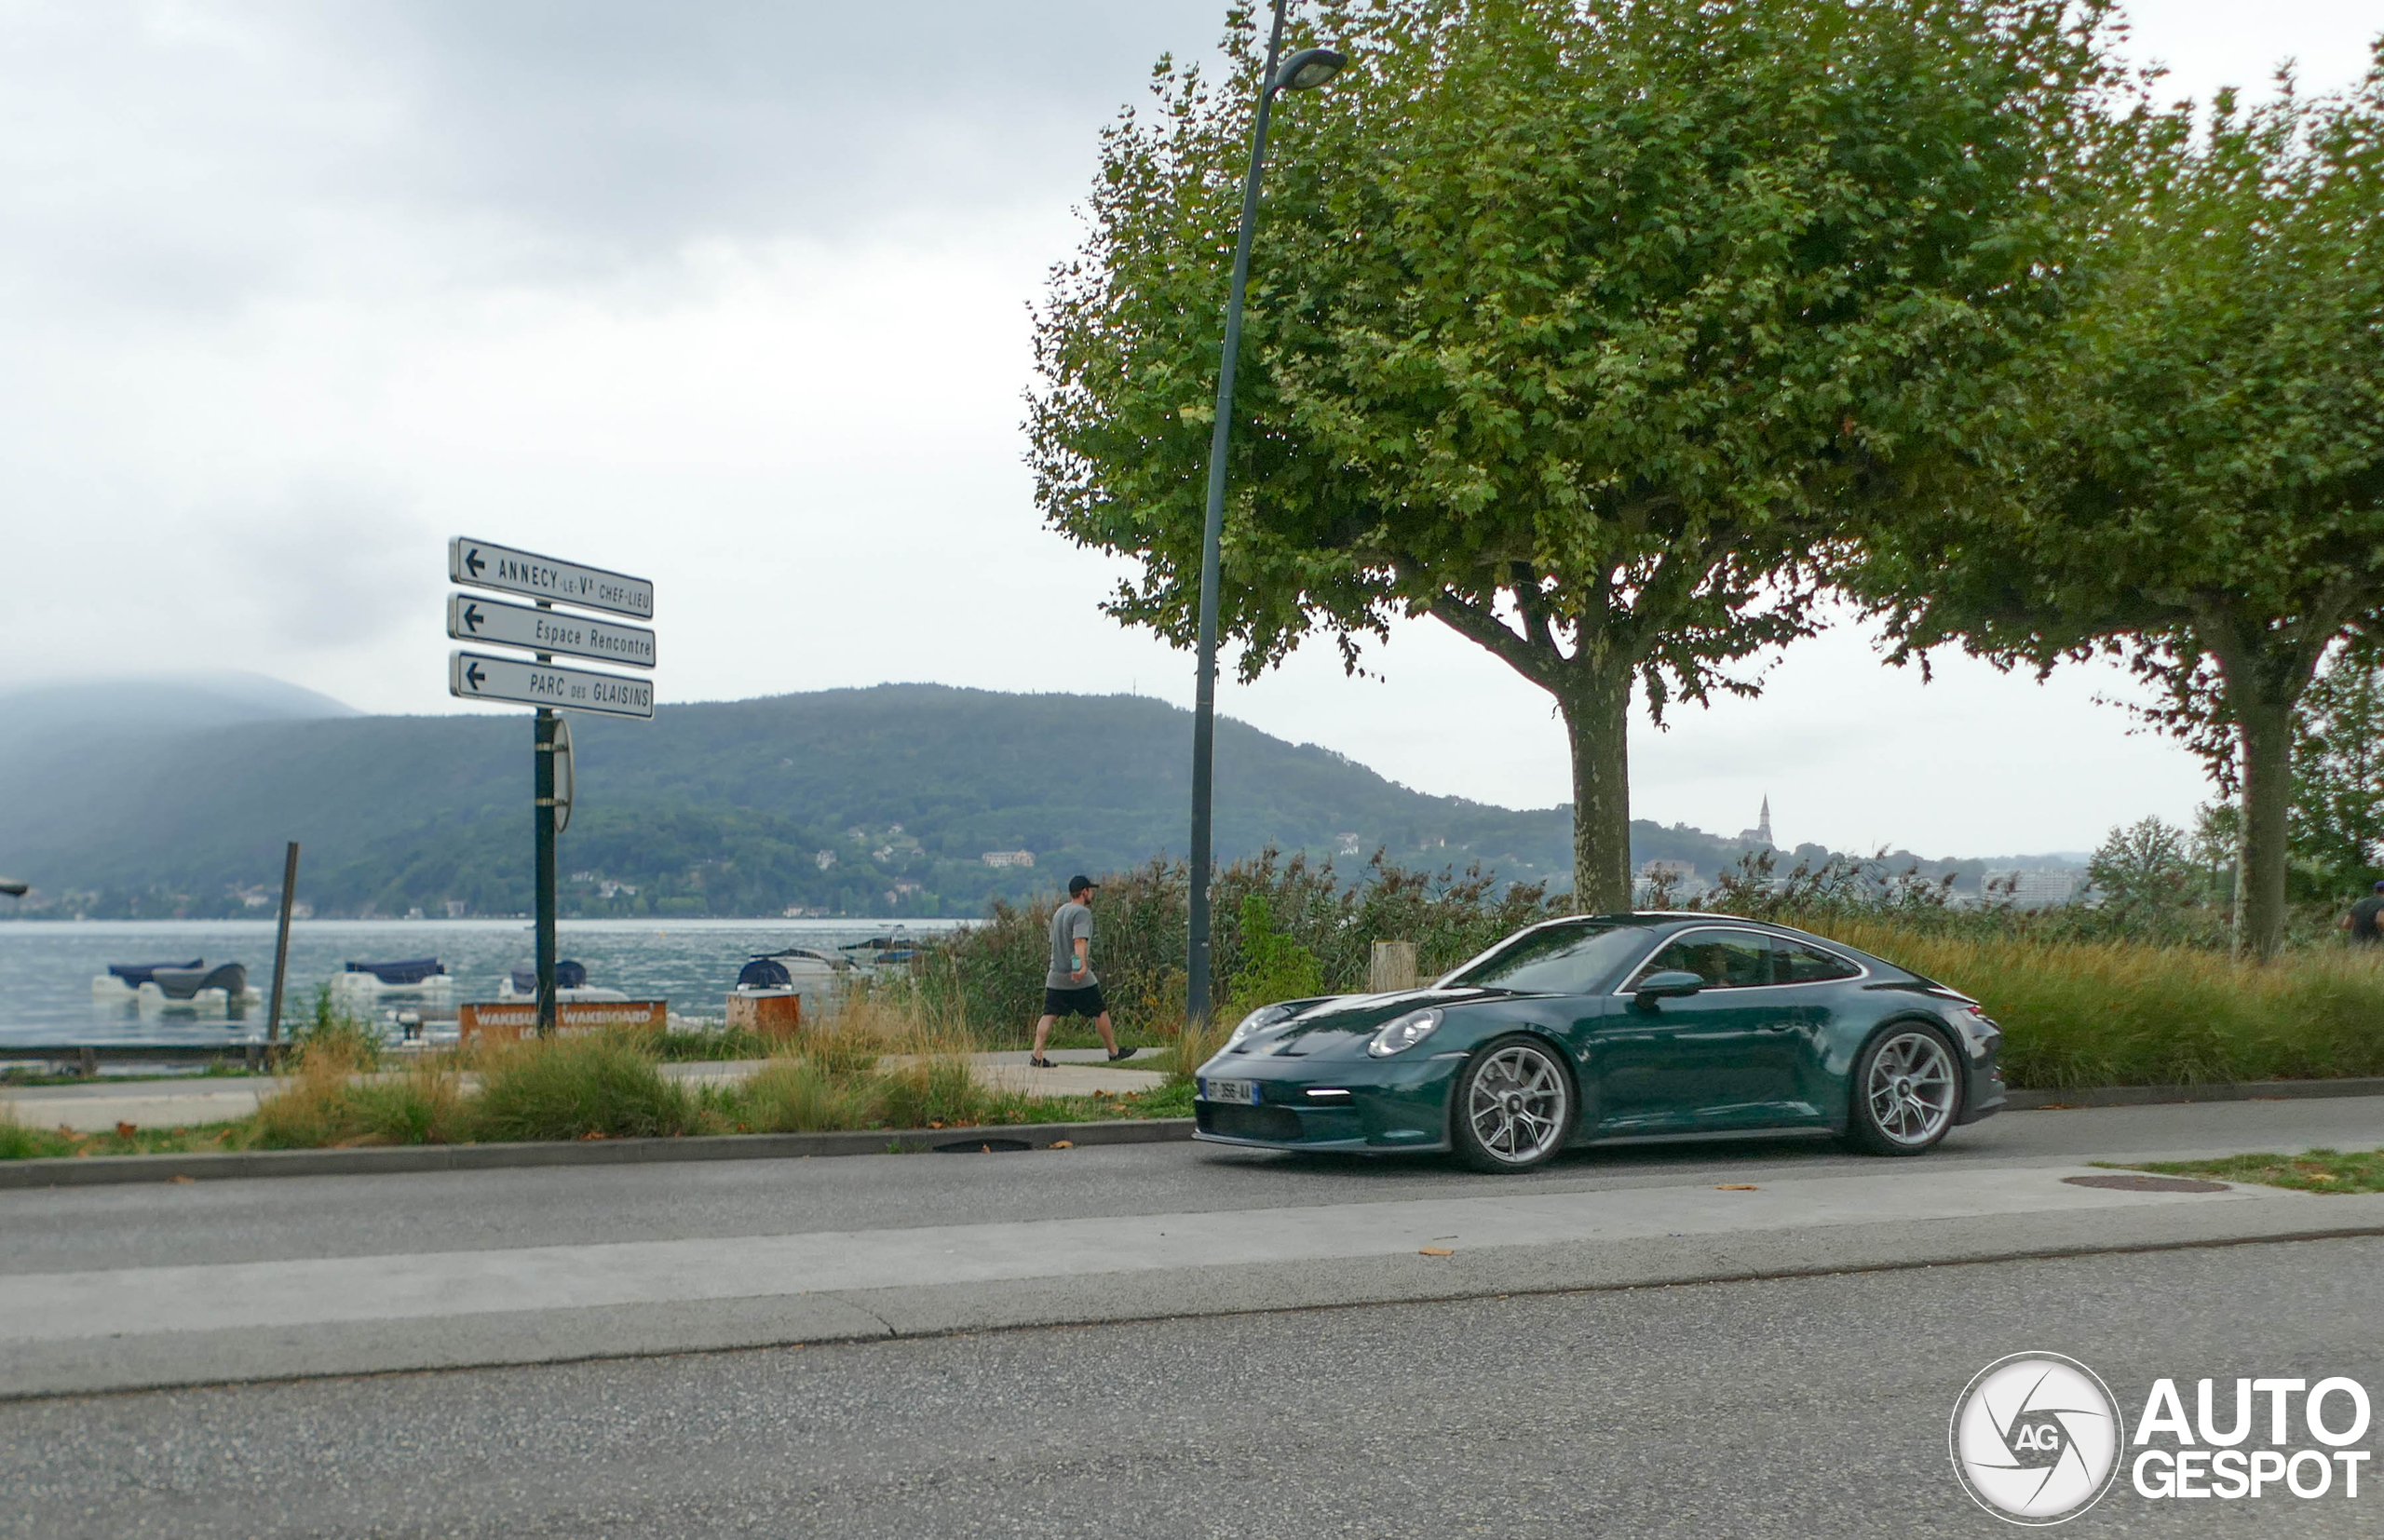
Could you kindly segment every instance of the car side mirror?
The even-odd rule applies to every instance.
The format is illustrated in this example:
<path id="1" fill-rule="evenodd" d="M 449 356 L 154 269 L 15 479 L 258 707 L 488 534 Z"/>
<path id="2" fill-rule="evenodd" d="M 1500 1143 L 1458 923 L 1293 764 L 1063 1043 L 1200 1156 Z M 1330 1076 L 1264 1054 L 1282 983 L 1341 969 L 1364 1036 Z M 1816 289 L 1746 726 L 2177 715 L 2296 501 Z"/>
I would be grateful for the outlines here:
<path id="1" fill-rule="evenodd" d="M 1697 973 L 1675 969 L 1659 971 L 1644 977 L 1633 990 L 1634 1002 L 1650 1005 L 1663 998 L 1686 996 L 1700 993 L 1705 986 L 1705 980 Z"/>

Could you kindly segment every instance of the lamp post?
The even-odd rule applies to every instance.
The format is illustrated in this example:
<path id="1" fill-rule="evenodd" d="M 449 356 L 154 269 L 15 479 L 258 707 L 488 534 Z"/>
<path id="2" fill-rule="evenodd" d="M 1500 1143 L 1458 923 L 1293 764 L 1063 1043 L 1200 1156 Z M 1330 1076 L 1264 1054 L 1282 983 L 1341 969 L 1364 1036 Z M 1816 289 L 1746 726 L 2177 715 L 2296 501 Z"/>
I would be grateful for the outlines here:
<path id="1" fill-rule="evenodd" d="M 1254 115 L 1250 163 L 1244 185 L 1239 235 L 1230 280 L 1212 445 L 1201 564 L 1192 782 L 1186 1016 L 1195 1026 L 1205 1024 L 1210 1015 L 1212 816 L 1219 561 L 1232 404 L 1245 292 L 1272 100 L 1278 91 L 1305 89 L 1322 85 L 1345 65 L 1346 56 L 1325 47 L 1306 48 L 1279 62 L 1287 0 L 1275 0 L 1262 86 Z"/>

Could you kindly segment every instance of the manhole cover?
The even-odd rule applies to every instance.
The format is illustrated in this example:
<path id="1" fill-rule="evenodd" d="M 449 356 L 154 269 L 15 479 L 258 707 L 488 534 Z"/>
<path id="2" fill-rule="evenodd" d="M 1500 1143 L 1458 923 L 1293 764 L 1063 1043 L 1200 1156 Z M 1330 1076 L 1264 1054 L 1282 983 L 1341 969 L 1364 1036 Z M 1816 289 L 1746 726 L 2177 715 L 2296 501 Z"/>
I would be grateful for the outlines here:
<path id="1" fill-rule="evenodd" d="M 963 1141 L 942 1143 L 934 1146 L 935 1153 L 1008 1153 L 1030 1151 L 1033 1147 L 1029 1141 L 1015 1139 L 978 1137 Z"/>
<path id="2" fill-rule="evenodd" d="M 2143 1192 L 2188 1192 L 2199 1193 L 2230 1191 L 2228 1184 L 2208 1180 L 2137 1173 L 2111 1173 L 2066 1177 L 2061 1180 L 2066 1183 L 2085 1187 Z"/>

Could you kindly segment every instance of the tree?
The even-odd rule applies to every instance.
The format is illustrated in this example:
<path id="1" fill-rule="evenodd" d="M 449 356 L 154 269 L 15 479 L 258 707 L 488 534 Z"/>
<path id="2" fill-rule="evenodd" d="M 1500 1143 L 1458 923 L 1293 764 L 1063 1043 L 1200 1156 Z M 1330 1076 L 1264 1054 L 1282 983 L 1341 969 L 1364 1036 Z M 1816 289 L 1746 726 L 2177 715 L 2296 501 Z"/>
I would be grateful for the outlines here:
<path id="1" fill-rule="evenodd" d="M 1872 542 L 1861 578 L 1907 651 L 1951 641 L 2007 666 L 2115 652 L 2158 689 L 2151 719 L 2201 752 L 2225 789 L 2241 791 L 2242 845 L 2239 940 L 2264 957 L 2281 942 L 2284 920 L 2295 713 L 2326 650 L 2384 608 L 2384 61 L 2344 96 L 2305 101 L 2290 89 L 2248 113 L 2222 92 L 2198 133 L 2192 105 L 2134 115 L 2112 163 L 2112 209 L 2099 282 L 2025 409 L 2005 496 L 1947 501 Z"/>
<path id="2" fill-rule="evenodd" d="M 2157 817 L 2148 817 L 2130 826 L 2113 828 L 2089 861 L 2088 876 L 2093 887 L 2123 926 L 2147 928 L 2191 903 L 2199 885 L 2197 869 L 2188 855 L 2188 833 Z"/>
<path id="3" fill-rule="evenodd" d="M 1433 615 L 1551 695 L 1572 750 L 1577 902 L 1629 907 L 1627 729 L 1634 684 L 1659 723 L 1666 704 L 1758 687 L 1736 664 L 1811 630 L 1812 554 L 1890 467 L 1932 452 L 1974 384 L 2058 312 L 2063 183 L 2100 81 L 2101 0 L 1350 0 L 1314 7 L 1304 23 L 1355 60 L 1329 91 L 1280 103 L 1237 397 L 1220 611 L 1250 679 L 1318 630 L 1333 634 L 1349 668 L 1398 615 Z M 1185 646 L 1194 631 L 1211 395 L 1244 128 L 1258 69 L 1245 9 L 1232 13 L 1226 89 L 1162 62 L 1150 117 L 1129 115 L 1105 133 L 1082 255 L 1055 270 L 1038 321 L 1031 457 L 1047 520 L 1070 538 L 1139 564 L 1108 608 Z"/>
<path id="4" fill-rule="evenodd" d="M 2294 742 L 2289 840 L 2294 861 L 2328 898 L 2365 890 L 2384 867 L 2384 638 L 2364 632 L 2337 648 L 2317 674 L 2304 698 Z"/>

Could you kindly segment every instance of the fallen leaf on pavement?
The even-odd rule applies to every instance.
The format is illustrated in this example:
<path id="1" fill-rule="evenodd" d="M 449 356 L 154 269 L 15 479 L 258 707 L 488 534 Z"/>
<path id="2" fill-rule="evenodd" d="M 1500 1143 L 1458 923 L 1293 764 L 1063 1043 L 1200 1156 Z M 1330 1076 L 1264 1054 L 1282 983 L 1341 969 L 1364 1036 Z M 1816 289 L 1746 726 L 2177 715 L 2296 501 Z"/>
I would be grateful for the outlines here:
<path id="1" fill-rule="evenodd" d="M 196 1179 L 186 1175 L 176 1175 L 169 1179 L 170 1182 L 178 1184 L 192 1184 Z"/>
<path id="2" fill-rule="evenodd" d="M 1441 1257 L 1454 1256 L 1455 1252 L 1452 1249 L 1430 1247 L 1420 1248 L 1420 1254 L 1427 1256 Z"/>
<path id="3" fill-rule="evenodd" d="M 115 1130 L 119 1137 L 129 1139 L 133 1137 L 137 1132 L 137 1126 L 129 1122 L 120 1121 L 115 1125 Z"/>
<path id="4" fill-rule="evenodd" d="M 1063 1140 L 1052 1142 L 1048 1148 L 1063 1150 L 1074 1148 L 1073 1141 Z"/>
<path id="5" fill-rule="evenodd" d="M 1727 1191 L 1756 1191 L 1760 1190 L 1756 1184 L 1743 1183 L 1716 1184 L 1715 1190 Z"/>

